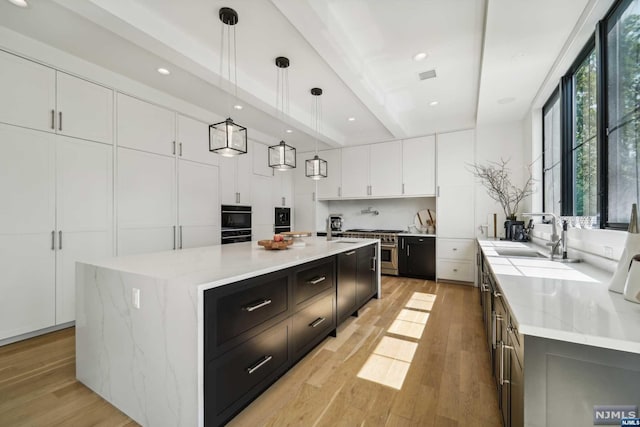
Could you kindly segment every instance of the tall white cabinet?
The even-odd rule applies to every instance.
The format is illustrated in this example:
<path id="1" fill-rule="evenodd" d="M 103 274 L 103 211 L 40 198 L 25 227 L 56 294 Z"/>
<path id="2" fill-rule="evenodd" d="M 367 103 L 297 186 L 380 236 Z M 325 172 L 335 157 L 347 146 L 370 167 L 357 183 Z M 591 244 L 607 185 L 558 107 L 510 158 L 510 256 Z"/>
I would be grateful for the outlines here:
<path id="1" fill-rule="evenodd" d="M 469 170 L 469 165 L 474 164 L 475 130 L 467 130 L 463 131 L 437 135 L 437 230 L 437 279 L 444 279 L 468 282 L 474 282 L 474 214 L 475 210 L 474 199 L 474 179 L 472 174 Z"/>
<path id="2" fill-rule="evenodd" d="M 429 136 L 409 139 L 402 141 L 402 194 L 406 196 L 435 196 L 436 192 L 436 143 L 434 134 Z"/>

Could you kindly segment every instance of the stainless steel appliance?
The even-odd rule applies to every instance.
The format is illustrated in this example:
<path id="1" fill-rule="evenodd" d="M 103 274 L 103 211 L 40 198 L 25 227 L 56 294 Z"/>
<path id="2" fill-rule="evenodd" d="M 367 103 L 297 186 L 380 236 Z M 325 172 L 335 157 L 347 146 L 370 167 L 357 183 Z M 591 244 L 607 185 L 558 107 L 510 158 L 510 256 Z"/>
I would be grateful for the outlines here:
<path id="1" fill-rule="evenodd" d="M 330 225 L 331 229 L 331 233 L 342 232 L 343 220 L 342 214 L 330 214 L 329 217 Z"/>
<path id="2" fill-rule="evenodd" d="M 390 275 L 398 276 L 398 233 L 404 232 L 402 230 L 356 229 L 350 229 L 342 233 L 342 237 L 353 238 L 367 238 L 380 239 L 381 243 L 380 255 L 381 267 L 381 274 Z"/>
<path id="3" fill-rule="evenodd" d="M 274 233 L 277 234 L 284 232 L 291 232 L 291 221 L 290 208 L 277 207 L 275 208 L 274 229 Z"/>
<path id="4" fill-rule="evenodd" d="M 241 242 L 251 241 L 251 206 L 223 205 L 221 207 L 221 244 L 227 244 Z"/>

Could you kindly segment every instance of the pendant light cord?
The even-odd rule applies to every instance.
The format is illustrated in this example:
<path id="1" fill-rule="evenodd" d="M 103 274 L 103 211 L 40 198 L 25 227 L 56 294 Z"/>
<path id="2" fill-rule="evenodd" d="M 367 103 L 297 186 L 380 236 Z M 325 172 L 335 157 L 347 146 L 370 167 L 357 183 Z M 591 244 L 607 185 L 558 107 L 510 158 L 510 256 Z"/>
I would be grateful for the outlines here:
<path id="1" fill-rule="evenodd" d="M 223 72 L 223 65 L 225 54 L 224 50 L 225 40 L 225 26 L 226 28 L 226 39 L 227 49 L 226 53 L 227 61 L 227 80 L 234 85 L 234 91 L 233 95 L 236 101 L 238 100 L 237 79 L 237 55 L 236 26 L 222 23 L 220 35 L 220 53 L 219 76 L 219 87 L 222 88 Z M 233 37 L 233 66 L 234 64 L 233 81 L 232 80 L 231 64 L 232 62 L 231 53 L 231 39 Z M 224 91 L 228 94 L 226 95 L 227 103 L 227 115 L 230 116 L 231 109 L 228 91 Z M 232 36 L 230 27 L 234 28 Z"/>

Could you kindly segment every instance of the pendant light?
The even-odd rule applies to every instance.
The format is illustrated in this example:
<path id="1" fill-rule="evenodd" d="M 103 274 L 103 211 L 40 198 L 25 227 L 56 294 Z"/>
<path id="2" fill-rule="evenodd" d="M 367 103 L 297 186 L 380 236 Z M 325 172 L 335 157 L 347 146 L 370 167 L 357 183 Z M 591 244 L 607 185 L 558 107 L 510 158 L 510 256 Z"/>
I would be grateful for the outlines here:
<path id="1" fill-rule="evenodd" d="M 318 156 L 318 137 L 320 129 L 321 110 L 320 97 L 323 92 L 321 88 L 312 88 L 310 92 L 314 97 L 313 111 L 314 117 L 314 126 L 316 135 L 315 146 L 315 155 L 313 159 L 306 160 L 305 165 L 305 176 L 317 180 L 327 177 L 327 162 Z"/>
<path id="2" fill-rule="evenodd" d="M 241 154 L 247 153 L 247 128 L 239 125 L 229 116 L 226 120 L 209 126 L 209 151 L 214 152 L 226 157 L 230 157 Z M 238 13 L 233 9 L 224 7 L 219 10 L 219 18 L 224 25 L 221 28 L 220 71 L 220 79 L 222 79 L 222 75 L 225 39 L 225 30 L 226 28 L 227 61 L 228 79 L 230 82 L 232 78 L 231 71 L 231 36 L 233 36 L 233 66 L 234 95 L 237 100 L 237 60 L 236 37 L 235 26 L 238 22 Z"/>
<path id="3" fill-rule="evenodd" d="M 275 59 L 275 64 L 277 68 L 277 86 L 276 107 L 280 113 L 280 118 L 284 126 L 285 112 L 288 116 L 289 102 L 288 69 L 290 62 L 288 58 L 280 56 Z M 292 169 L 296 167 L 296 151 L 294 147 L 286 144 L 282 139 L 279 144 L 269 147 L 268 152 L 268 158 L 269 166 L 277 170 L 284 171 Z"/>

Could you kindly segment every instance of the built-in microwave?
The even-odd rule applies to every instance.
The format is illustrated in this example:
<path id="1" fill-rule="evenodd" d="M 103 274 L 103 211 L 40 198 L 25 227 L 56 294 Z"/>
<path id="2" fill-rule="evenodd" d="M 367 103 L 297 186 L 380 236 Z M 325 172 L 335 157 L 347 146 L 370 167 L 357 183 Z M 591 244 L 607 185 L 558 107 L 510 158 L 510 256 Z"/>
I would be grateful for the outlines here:
<path id="1" fill-rule="evenodd" d="M 275 209 L 274 228 L 274 232 L 277 234 L 283 232 L 287 232 L 291 231 L 291 216 L 290 212 L 291 212 L 290 208 L 276 207 Z"/>
<path id="2" fill-rule="evenodd" d="M 223 205 L 221 207 L 221 243 L 224 244 L 251 241 L 251 206 Z"/>

